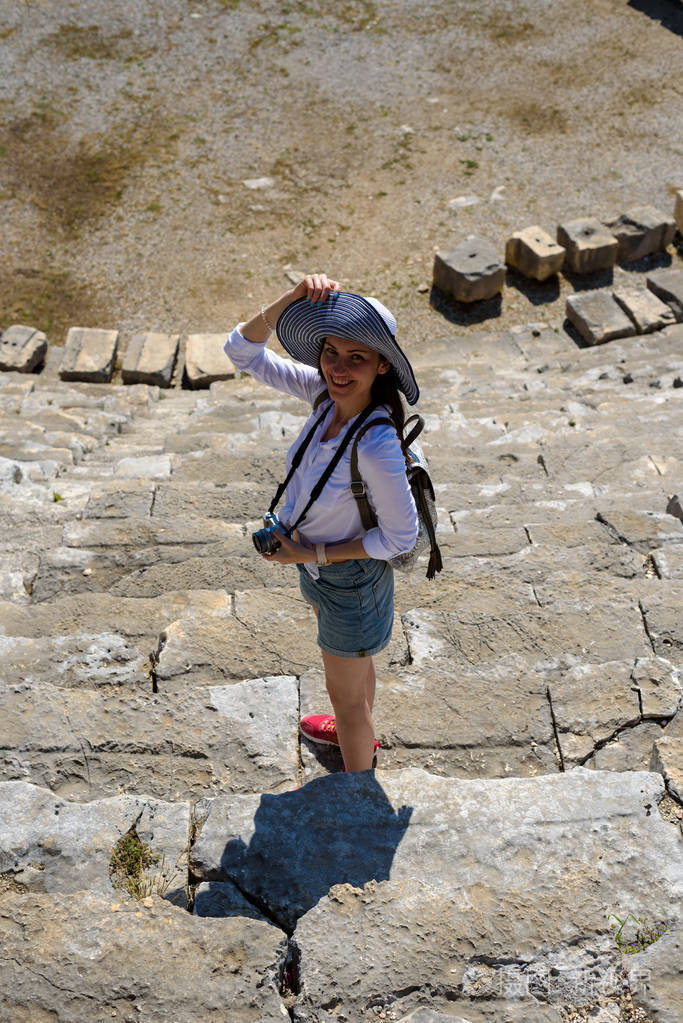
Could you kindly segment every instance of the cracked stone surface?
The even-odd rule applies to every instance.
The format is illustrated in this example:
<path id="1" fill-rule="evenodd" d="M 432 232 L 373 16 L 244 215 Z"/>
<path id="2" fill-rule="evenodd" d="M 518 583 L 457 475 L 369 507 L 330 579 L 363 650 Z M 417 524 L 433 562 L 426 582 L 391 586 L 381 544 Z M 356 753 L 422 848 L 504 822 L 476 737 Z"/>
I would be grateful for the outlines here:
<path id="1" fill-rule="evenodd" d="M 120 796 L 88 803 L 71 803 L 42 788 L 22 782 L 0 782 L 0 812 L 3 822 L 0 844 L 0 874 L 12 876 L 15 882 L 31 892 L 70 893 L 85 890 L 114 897 L 116 893 L 110 877 L 109 866 L 115 843 L 134 826 L 140 840 L 152 848 L 161 859 L 144 872 L 146 878 L 162 878 L 174 887 L 174 896 L 183 898 L 190 836 L 190 803 L 167 803 L 144 796 Z"/>
<path id="2" fill-rule="evenodd" d="M 210 1023 L 224 1023 L 228 1006 L 231 1020 L 241 1023 L 281 1023 L 287 1014 L 277 988 L 284 957 L 283 934 L 269 924 L 245 918 L 203 919 L 154 897 L 150 906 L 129 905 L 89 892 L 50 895 L 4 892 L 0 913 L 3 948 L 0 957 L 3 986 L 0 1009 L 2 1023 L 64 1019 L 72 1023 L 103 1023 L 116 1016 L 122 1020 L 143 1019 L 152 1023 L 196 1023 L 198 1017 Z"/>
<path id="3" fill-rule="evenodd" d="M 40 376 L 0 375 L 0 783 L 9 794 L 4 837 L 21 869 L 0 871 L 0 886 L 14 908 L 1 924 L 37 966 L 35 1011 L 87 1019 L 89 993 L 135 992 L 149 1019 L 185 1019 L 181 981 L 164 962 L 155 1010 L 142 980 L 145 941 L 197 960 L 196 977 L 184 981 L 206 1018 L 223 1021 L 230 998 L 248 1021 L 283 1017 L 283 998 L 297 1020 L 400 1018 L 565 1023 L 564 1008 L 584 1003 L 559 979 L 602 977 L 612 999 L 628 990 L 654 1021 L 680 1018 L 669 961 L 646 983 L 624 975 L 605 909 L 680 922 L 682 689 L 681 576 L 682 523 L 674 499 L 683 470 L 676 439 L 680 430 L 683 325 L 580 350 L 562 329 L 541 324 L 433 343 L 415 357 L 427 427 L 423 439 L 436 482 L 444 571 L 436 582 L 396 575 L 396 622 L 391 646 L 377 658 L 376 729 L 382 745 L 374 777 L 343 776 L 339 752 L 299 739 L 298 715 L 329 709 L 313 619 L 290 570 L 263 564 L 249 539 L 273 493 L 288 445 L 304 418 L 301 404 L 237 376 L 202 390 L 128 386 L 60 382 L 50 364 Z M 138 807 L 161 807 L 193 841 L 193 872 L 180 860 L 193 914 L 163 904 L 109 909 L 107 847 Z M 60 956 L 70 913 L 110 936 L 122 968 Z M 14 1001 L 1 1002 L 0 1019 L 21 1020 L 26 996 L 11 959 L 0 970 Z M 39 907 L 56 937 L 52 953 L 29 918 Z M 66 1009 L 51 1007 L 49 993 L 61 975 Z M 665 792 L 675 808 L 665 821 L 656 809 Z M 294 989 L 278 994 L 285 971 Z M 122 1018 L 126 994 L 111 1003 Z M 112 918 L 135 925 L 112 931 Z M 552 997 L 536 998 L 547 981 Z"/>

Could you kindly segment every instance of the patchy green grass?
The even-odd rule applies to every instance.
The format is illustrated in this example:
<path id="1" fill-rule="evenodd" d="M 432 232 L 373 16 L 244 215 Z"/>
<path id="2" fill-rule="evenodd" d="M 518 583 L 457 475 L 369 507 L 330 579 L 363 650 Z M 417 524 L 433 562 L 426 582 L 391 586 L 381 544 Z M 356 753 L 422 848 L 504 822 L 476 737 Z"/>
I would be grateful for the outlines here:
<path id="1" fill-rule="evenodd" d="M 110 877 L 114 887 L 123 890 L 132 898 L 138 901 L 152 895 L 165 896 L 177 874 L 166 871 L 165 857 L 157 855 L 152 848 L 140 840 L 134 824 L 119 840 L 114 847 L 109 866 Z M 158 866 L 157 872 L 151 876 L 145 873 L 153 866 Z"/>

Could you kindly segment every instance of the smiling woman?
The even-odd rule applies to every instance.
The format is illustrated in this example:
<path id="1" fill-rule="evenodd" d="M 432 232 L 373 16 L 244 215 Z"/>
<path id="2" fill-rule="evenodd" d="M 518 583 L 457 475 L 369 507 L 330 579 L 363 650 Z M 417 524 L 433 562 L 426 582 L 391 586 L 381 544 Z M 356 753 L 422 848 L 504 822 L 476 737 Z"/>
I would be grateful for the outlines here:
<path id="1" fill-rule="evenodd" d="M 373 656 L 390 642 L 393 620 L 393 572 L 389 560 L 412 549 L 418 533 L 417 513 L 408 481 L 402 440 L 404 419 L 401 391 L 412 405 L 420 394 L 409 362 L 396 341 L 394 316 L 378 300 L 340 291 L 339 284 L 323 274 L 313 274 L 232 331 L 224 348 L 234 364 L 264 383 L 305 400 L 314 408 L 301 434 L 288 453 L 285 499 L 273 545 L 262 557 L 267 561 L 298 566 L 301 592 L 315 612 L 327 686 L 335 715 L 314 715 L 301 720 L 302 733 L 314 742 L 340 745 L 347 771 L 370 769 L 377 748 L 372 717 L 375 688 Z M 350 484 L 351 439 L 358 433 L 358 463 L 367 496 L 378 524 L 365 530 Z M 297 361 L 284 360 L 265 347 L 276 323 L 279 342 Z"/>

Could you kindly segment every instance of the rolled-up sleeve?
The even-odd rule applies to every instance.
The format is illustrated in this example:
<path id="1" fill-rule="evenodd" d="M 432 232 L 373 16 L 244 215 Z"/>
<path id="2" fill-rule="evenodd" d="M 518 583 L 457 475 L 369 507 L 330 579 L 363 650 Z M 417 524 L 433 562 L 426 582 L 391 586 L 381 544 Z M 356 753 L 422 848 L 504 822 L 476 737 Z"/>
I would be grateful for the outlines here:
<path id="1" fill-rule="evenodd" d="M 363 436 L 358 448 L 358 462 L 360 474 L 365 484 L 369 500 L 377 518 L 378 525 L 365 533 L 362 538 L 363 547 L 369 557 L 386 560 L 411 550 L 415 544 L 418 533 L 418 520 L 416 508 L 405 470 L 405 461 L 395 429 L 386 425 L 379 425 Z"/>
<path id="2" fill-rule="evenodd" d="M 244 324 L 238 324 L 226 340 L 224 350 L 235 367 L 248 373 L 261 382 L 312 404 L 316 396 L 325 386 L 318 372 L 313 367 L 285 359 L 268 349 L 265 342 L 261 343 L 251 342 L 241 334 L 240 329 Z"/>

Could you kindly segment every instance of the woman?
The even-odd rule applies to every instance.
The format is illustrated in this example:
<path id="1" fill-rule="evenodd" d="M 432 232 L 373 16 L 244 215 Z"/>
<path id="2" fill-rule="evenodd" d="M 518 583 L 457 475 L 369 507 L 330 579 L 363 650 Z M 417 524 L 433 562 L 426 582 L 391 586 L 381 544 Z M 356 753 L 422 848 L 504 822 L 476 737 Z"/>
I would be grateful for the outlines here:
<path id="1" fill-rule="evenodd" d="M 264 383 L 305 400 L 315 408 L 287 457 L 287 470 L 304 437 L 313 432 L 300 462 L 288 483 L 280 520 L 293 536 L 278 532 L 279 549 L 263 556 L 268 561 L 298 566 L 301 592 L 316 613 L 327 688 L 335 716 L 302 718 L 301 732 L 315 742 L 339 744 L 347 772 L 371 769 L 376 747 L 372 714 L 375 691 L 374 655 L 389 644 L 393 620 L 393 570 L 388 560 L 413 548 L 418 532 L 417 512 L 406 476 L 402 442 L 404 415 L 399 389 L 413 405 L 420 395 L 411 366 L 395 340 L 395 319 L 379 301 L 339 291 L 339 284 L 323 274 L 312 274 L 233 331 L 224 348 L 233 363 Z M 351 445 L 345 435 L 359 429 L 358 464 L 378 525 L 365 531 L 349 484 Z M 345 450 L 317 499 L 308 507 L 312 490 L 341 447 Z M 276 324 L 279 341 L 296 362 L 280 358 L 265 347 Z M 360 432 L 361 426 L 390 413 L 396 428 L 382 423 Z"/>

